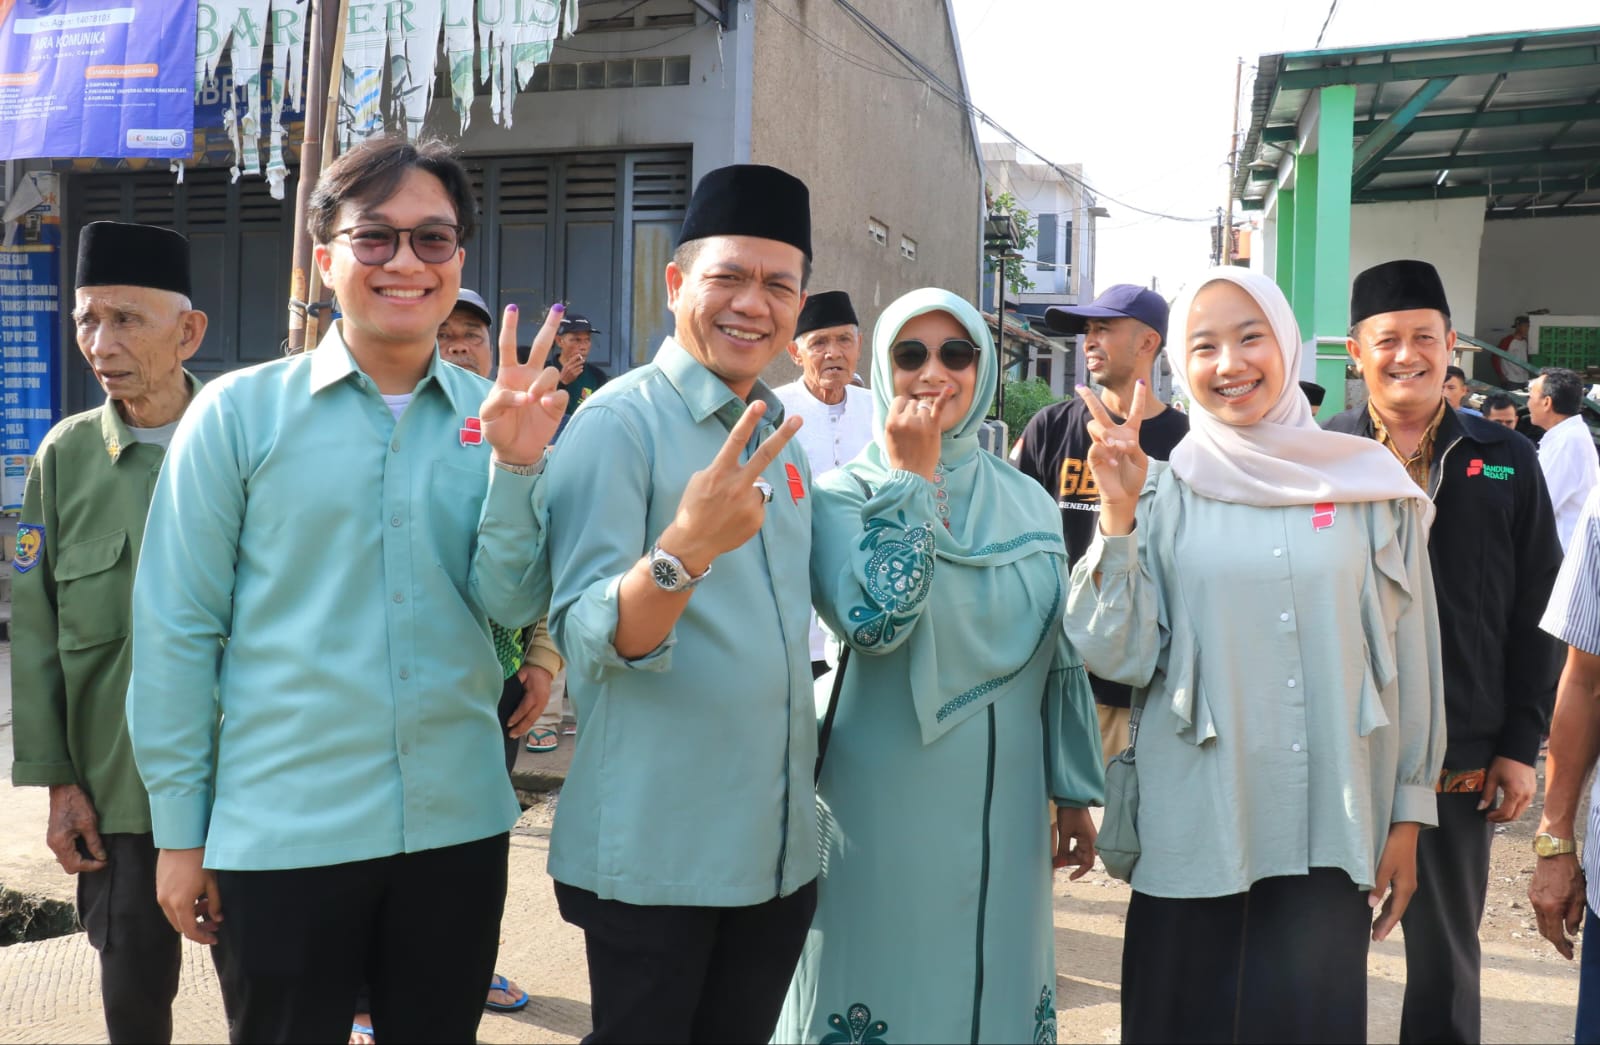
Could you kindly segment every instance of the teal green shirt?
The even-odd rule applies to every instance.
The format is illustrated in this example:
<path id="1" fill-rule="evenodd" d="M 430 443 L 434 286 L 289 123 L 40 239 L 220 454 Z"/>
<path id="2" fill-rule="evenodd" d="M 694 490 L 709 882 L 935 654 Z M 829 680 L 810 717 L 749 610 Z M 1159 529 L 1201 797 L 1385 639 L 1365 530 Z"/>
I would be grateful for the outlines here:
<path id="1" fill-rule="evenodd" d="M 541 599 L 543 583 L 553 580 L 549 627 L 568 664 L 567 690 L 580 720 L 578 741 L 555 820 L 548 866 L 556 880 L 634 905 L 747 906 L 792 893 L 817 876 L 819 863 L 813 777 L 817 728 L 809 654 L 811 504 L 809 470 L 798 444 L 790 443 L 763 475 L 775 491 L 761 531 L 743 546 L 718 558 L 662 646 L 639 660 L 624 660 L 614 649 L 620 581 L 671 522 L 690 476 L 713 461 L 745 406 L 724 383 L 668 338 L 652 363 L 606 384 L 573 418 L 549 457 L 539 493 L 547 506 L 549 578 L 517 574 L 514 568 L 480 572 L 488 611 L 500 620 Z M 782 421 L 781 403 L 759 382 L 751 398 L 767 401 L 768 413 L 752 447 Z M 485 534 L 485 546 L 511 553 L 529 543 L 527 529 Z"/>
<path id="2" fill-rule="evenodd" d="M 496 503 L 525 514 L 532 480 L 508 475 L 502 493 L 491 492 L 489 446 L 465 443 L 460 432 L 491 386 L 481 378 L 435 358 L 398 421 L 349 353 L 336 325 L 314 352 L 228 374 L 205 388 L 183 416 L 155 491 L 134 597 L 134 663 L 128 703 L 130 737 L 150 801 L 156 845 L 163 848 L 206 847 L 208 868 L 250 870 L 320 866 L 459 844 L 507 831 L 520 812 L 506 775 L 496 708 L 503 676 L 471 579 L 478 528 L 497 526 Z"/>
<path id="3" fill-rule="evenodd" d="M 1195 494 L 1162 462 L 1153 462 L 1132 535 L 1097 537 L 1074 571 L 1066 615 L 1066 631 L 1094 674 L 1133 686 L 1143 706 L 1136 741 L 1141 855 L 1131 885 L 1150 896 L 1189 898 L 1240 894 L 1262 878 L 1306 874 L 1311 867 L 1340 868 L 1362 889 L 1371 889 L 1390 826 L 1396 822 L 1438 823 L 1434 787 L 1444 758 L 1445 716 L 1438 615 L 1423 523 L 1414 500 L 1337 504 L 1331 513 L 1314 513 L 1313 506 L 1263 507 L 1217 501 Z"/>

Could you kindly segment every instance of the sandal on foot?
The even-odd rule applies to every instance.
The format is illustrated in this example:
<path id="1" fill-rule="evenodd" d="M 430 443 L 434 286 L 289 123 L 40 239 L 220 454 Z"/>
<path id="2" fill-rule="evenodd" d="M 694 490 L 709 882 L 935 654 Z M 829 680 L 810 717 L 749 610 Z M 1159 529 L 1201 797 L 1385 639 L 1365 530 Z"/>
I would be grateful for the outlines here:
<path id="1" fill-rule="evenodd" d="M 535 728 L 527 734 L 526 750 L 532 752 L 548 752 L 556 750 L 559 745 L 559 735 L 554 729 L 542 728 Z"/>
<path id="2" fill-rule="evenodd" d="M 520 1011 L 529 1004 L 529 996 L 527 992 L 519 988 L 520 997 L 514 1002 L 510 1004 L 502 1004 L 487 1000 L 485 1002 L 485 1008 L 493 1011 L 505 1013 Z M 494 974 L 489 987 L 489 991 L 498 991 L 511 994 L 510 981 L 502 975 Z"/>

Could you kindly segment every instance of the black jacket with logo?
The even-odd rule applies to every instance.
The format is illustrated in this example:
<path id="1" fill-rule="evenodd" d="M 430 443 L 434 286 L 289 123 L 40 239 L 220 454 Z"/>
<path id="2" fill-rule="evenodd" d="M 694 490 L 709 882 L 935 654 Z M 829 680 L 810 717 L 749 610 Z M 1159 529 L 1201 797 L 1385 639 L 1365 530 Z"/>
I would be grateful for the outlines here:
<path id="1" fill-rule="evenodd" d="M 1437 510 L 1428 544 L 1439 610 L 1448 736 L 1445 769 L 1458 770 L 1485 769 L 1495 757 L 1501 756 L 1535 766 L 1541 739 L 1547 729 L 1564 652 L 1559 642 L 1539 628 L 1562 558 L 1553 511 L 1533 443 L 1518 433 L 1482 419 L 1446 409 L 1435 439 L 1428 488 Z M 1324 425 L 1328 430 L 1374 438 L 1375 428 L 1365 404 L 1336 415 Z"/>

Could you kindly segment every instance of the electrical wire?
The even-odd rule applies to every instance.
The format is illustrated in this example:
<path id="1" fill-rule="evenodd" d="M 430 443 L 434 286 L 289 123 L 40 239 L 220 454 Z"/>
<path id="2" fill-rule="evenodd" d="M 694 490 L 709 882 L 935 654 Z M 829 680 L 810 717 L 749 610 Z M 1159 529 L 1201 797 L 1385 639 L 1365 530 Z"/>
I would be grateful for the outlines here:
<path id="1" fill-rule="evenodd" d="M 882 50 L 917 74 L 933 92 L 994 130 L 1015 146 L 1038 158 L 1061 178 L 1078 186 L 1098 199 L 1103 199 L 1125 209 L 1160 219 L 1195 224 L 1209 224 L 1215 220 L 1214 214 L 1201 217 L 1176 215 L 1135 205 L 1096 188 L 1080 176 L 1047 159 L 975 105 L 958 89 L 952 86 L 847 0 L 835 0 L 836 5 L 845 11 Z"/>
<path id="2" fill-rule="evenodd" d="M 920 77 L 903 75 L 874 64 L 868 60 L 847 50 L 843 46 L 827 40 L 805 25 L 790 16 L 772 0 L 766 0 L 767 7 L 802 34 L 816 43 L 826 51 L 855 67 L 893 79 L 911 82 L 922 82 Z"/>
<path id="3" fill-rule="evenodd" d="M 1339 4 L 1339 0 L 1332 0 L 1323 24 L 1319 32 L 1313 49 L 1321 49 L 1324 37 Z"/>
<path id="4" fill-rule="evenodd" d="M 577 47 L 566 41 L 556 42 L 555 47 L 567 52 L 595 55 L 615 55 L 634 54 L 662 47 L 683 38 L 713 23 L 709 21 L 691 26 L 672 36 L 662 40 L 658 40 L 640 47 L 630 48 L 587 48 Z"/>

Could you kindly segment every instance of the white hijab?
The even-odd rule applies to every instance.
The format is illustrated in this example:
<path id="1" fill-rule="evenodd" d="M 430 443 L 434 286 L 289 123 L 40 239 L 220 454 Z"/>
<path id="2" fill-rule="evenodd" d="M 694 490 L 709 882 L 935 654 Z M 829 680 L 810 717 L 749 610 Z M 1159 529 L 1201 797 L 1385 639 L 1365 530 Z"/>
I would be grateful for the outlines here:
<path id="1" fill-rule="evenodd" d="M 1293 311 L 1276 283 L 1264 276 L 1236 267 L 1214 268 L 1180 296 L 1171 313 L 1176 330 L 1166 347 L 1175 382 L 1191 401 L 1190 431 L 1170 455 L 1171 470 L 1196 492 L 1211 499 L 1267 507 L 1324 503 L 1353 503 L 1416 497 L 1423 507 L 1425 526 L 1432 518 L 1432 503 L 1388 449 L 1369 438 L 1326 431 L 1318 426 L 1297 383 L 1302 357 L 1301 339 Z M 1234 283 L 1252 296 L 1267 317 L 1283 356 L 1283 384 L 1277 399 L 1260 421 L 1250 426 L 1230 426 L 1207 411 L 1194 397 L 1187 379 L 1188 322 L 1195 295 L 1206 286 L 1219 280 Z"/>

